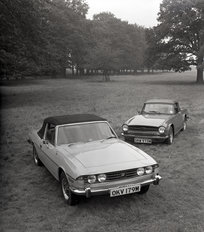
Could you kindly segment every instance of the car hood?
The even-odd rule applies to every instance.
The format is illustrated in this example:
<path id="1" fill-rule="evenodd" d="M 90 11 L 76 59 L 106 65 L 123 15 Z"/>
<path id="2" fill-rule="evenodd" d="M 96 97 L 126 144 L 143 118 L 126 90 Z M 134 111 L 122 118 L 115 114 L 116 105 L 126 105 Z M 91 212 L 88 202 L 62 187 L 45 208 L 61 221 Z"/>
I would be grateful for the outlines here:
<path id="1" fill-rule="evenodd" d="M 90 142 L 90 143 L 68 146 L 63 146 L 64 153 L 70 152 L 72 157 L 72 162 L 75 162 L 75 166 L 79 169 L 80 175 L 103 173 L 134 168 L 150 165 L 156 164 L 156 161 L 151 157 L 141 150 L 121 140 L 117 139 L 109 139 L 109 140 Z"/>
<path id="2" fill-rule="evenodd" d="M 137 115 L 128 120 L 127 123 L 128 125 L 132 125 L 147 126 L 153 126 L 158 127 L 164 124 L 171 116 L 167 115 L 149 114 L 143 114 L 141 115 Z"/>

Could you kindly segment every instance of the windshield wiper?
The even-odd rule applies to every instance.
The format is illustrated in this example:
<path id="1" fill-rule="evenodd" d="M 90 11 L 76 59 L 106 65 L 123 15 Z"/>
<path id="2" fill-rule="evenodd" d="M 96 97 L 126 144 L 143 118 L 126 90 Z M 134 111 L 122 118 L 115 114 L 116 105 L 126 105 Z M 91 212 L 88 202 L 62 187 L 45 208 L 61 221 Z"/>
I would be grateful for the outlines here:
<path id="1" fill-rule="evenodd" d="M 82 144 L 85 142 L 74 142 L 76 143 L 72 143 L 68 144 L 68 147 L 75 145 Z"/>
<path id="2" fill-rule="evenodd" d="M 115 136 L 111 136 L 105 139 L 109 140 L 107 139 L 117 138 Z"/>
<path id="3" fill-rule="evenodd" d="M 115 138 L 117 137 L 115 136 L 110 136 L 102 140 L 100 141 L 103 142 L 110 139 Z"/>
<path id="4" fill-rule="evenodd" d="M 148 111 L 148 113 L 158 114 L 162 114 L 160 112 L 156 111 Z"/>

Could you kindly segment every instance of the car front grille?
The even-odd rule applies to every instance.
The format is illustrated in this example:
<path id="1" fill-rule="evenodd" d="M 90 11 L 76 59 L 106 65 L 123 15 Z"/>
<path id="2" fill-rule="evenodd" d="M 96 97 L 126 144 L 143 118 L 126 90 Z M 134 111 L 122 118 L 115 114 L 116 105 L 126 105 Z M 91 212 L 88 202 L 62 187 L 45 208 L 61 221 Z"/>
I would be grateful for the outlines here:
<path id="1" fill-rule="evenodd" d="M 143 135 L 157 135 L 159 134 L 158 129 L 158 127 L 146 126 L 140 126 L 130 125 L 132 126 L 128 126 L 128 133 L 132 134 Z"/>
<path id="2" fill-rule="evenodd" d="M 130 125 L 132 126 L 128 126 L 129 131 L 130 130 L 139 131 L 158 131 L 158 127 L 146 126 L 140 126 Z"/>
<path id="3" fill-rule="evenodd" d="M 106 173 L 107 179 L 106 177 L 106 181 L 111 181 L 118 180 L 126 178 L 132 178 L 138 176 L 137 173 L 137 169 L 133 169 L 129 170 L 119 171 L 108 173 Z"/>

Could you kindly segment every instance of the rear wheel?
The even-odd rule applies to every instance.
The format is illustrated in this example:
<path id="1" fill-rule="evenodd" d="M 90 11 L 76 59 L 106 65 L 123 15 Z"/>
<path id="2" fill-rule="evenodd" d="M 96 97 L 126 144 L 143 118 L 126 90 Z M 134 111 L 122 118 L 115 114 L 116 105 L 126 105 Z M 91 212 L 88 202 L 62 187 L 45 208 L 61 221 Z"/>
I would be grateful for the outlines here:
<path id="1" fill-rule="evenodd" d="M 142 186 L 140 192 L 137 193 L 139 194 L 145 194 L 149 189 L 150 185 L 144 185 L 146 186 Z"/>
<path id="2" fill-rule="evenodd" d="M 33 159 L 36 166 L 42 166 L 42 163 L 38 156 L 37 151 L 34 144 L 33 145 Z"/>
<path id="3" fill-rule="evenodd" d="M 66 176 L 64 172 L 62 172 L 60 176 L 60 179 L 62 194 L 65 201 L 68 205 L 74 205 L 78 203 L 78 200 L 76 195 L 72 193 L 72 191 L 70 189 L 69 183 Z"/>
<path id="4" fill-rule="evenodd" d="M 170 127 L 167 140 L 167 144 L 171 145 L 173 143 L 174 137 L 173 129 L 174 128 Z"/>

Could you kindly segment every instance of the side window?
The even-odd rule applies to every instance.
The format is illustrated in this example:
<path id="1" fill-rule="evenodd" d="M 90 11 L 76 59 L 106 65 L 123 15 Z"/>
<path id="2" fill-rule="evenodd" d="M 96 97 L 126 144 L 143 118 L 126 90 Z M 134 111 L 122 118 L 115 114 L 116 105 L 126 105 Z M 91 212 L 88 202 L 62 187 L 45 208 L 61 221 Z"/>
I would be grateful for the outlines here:
<path id="1" fill-rule="evenodd" d="M 51 124 L 47 124 L 47 128 L 46 132 L 45 139 L 51 143 L 53 146 L 55 142 L 55 125 Z"/>

